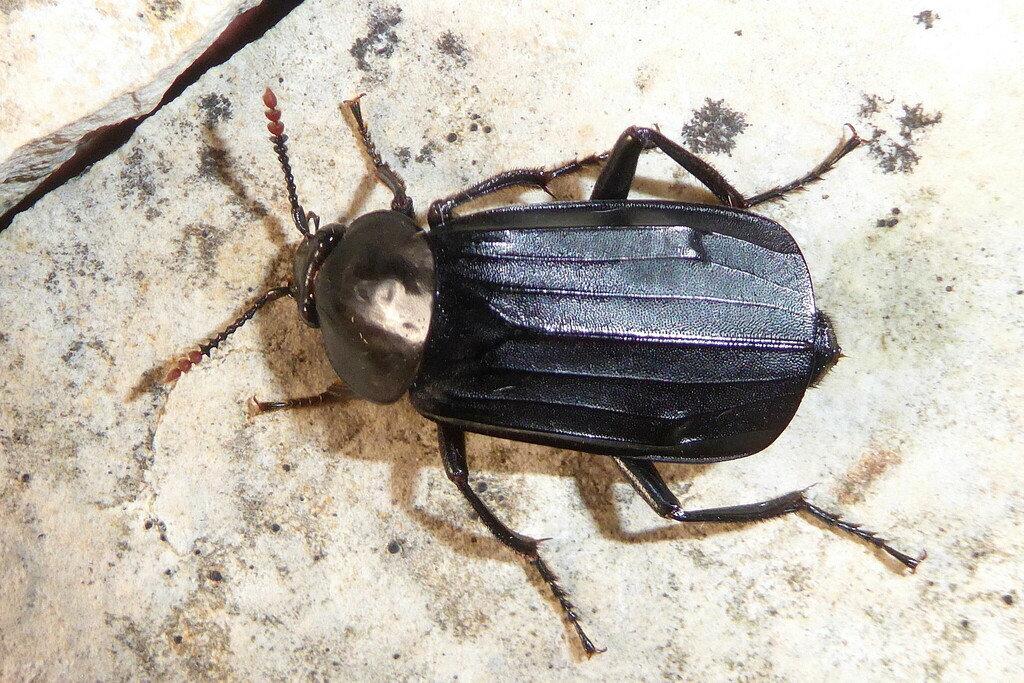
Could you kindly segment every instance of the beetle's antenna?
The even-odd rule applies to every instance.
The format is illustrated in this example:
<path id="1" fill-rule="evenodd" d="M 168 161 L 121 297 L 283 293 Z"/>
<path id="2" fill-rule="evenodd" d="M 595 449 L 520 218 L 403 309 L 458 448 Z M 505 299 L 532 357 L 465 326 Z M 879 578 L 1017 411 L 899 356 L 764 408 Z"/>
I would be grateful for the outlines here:
<path id="1" fill-rule="evenodd" d="M 271 289 L 265 293 L 237 318 L 224 328 L 179 359 L 168 372 L 164 379 L 164 383 L 170 383 L 176 381 L 182 374 L 187 372 L 205 357 L 209 357 L 211 351 L 216 348 L 232 334 L 248 321 L 262 308 L 273 301 L 283 297 L 293 295 L 291 286 L 282 286 Z"/>
<path id="2" fill-rule="evenodd" d="M 263 96 L 263 102 L 267 108 L 265 115 L 269 121 L 267 128 L 271 135 L 274 150 L 278 157 L 284 173 L 286 182 L 293 221 L 300 232 L 307 237 L 310 233 L 309 222 L 312 218 L 314 225 L 314 232 L 319 226 L 319 218 L 313 213 L 306 214 L 298 199 L 296 188 L 287 152 L 287 137 L 284 133 L 285 128 L 281 118 L 281 112 L 277 107 L 277 97 L 268 86 Z"/>
<path id="3" fill-rule="evenodd" d="M 377 149 L 362 116 L 359 101 L 365 94 L 361 94 L 352 99 L 344 101 L 343 105 L 351 114 L 364 147 L 375 168 L 375 176 L 393 193 L 392 210 L 400 212 L 410 217 L 414 217 L 413 200 L 407 195 L 405 183 L 401 176 L 384 161 Z"/>

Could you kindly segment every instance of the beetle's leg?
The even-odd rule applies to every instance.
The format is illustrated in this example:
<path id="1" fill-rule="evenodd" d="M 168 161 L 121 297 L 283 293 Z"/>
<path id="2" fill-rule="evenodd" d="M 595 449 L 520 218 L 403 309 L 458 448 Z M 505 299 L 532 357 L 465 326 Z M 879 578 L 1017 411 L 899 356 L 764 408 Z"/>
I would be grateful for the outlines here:
<path id="1" fill-rule="evenodd" d="M 293 292 L 290 286 L 281 286 L 269 290 L 256 300 L 246 311 L 224 328 L 178 360 L 165 377 L 164 382 L 169 383 L 175 381 L 184 373 L 188 372 L 192 366 L 198 364 L 205 357 L 209 357 L 211 350 L 216 348 L 232 334 L 249 320 L 262 308 L 272 302 L 285 296 L 291 296 Z"/>
<path id="2" fill-rule="evenodd" d="M 895 549 L 873 532 L 862 529 L 858 524 L 848 522 L 811 504 L 805 496 L 805 490 L 794 491 L 773 499 L 756 503 L 692 511 L 682 510 L 679 502 L 652 463 L 647 461 L 616 457 L 614 459 L 630 483 L 655 512 L 664 518 L 682 522 L 706 522 L 739 523 L 761 521 L 791 513 L 806 511 L 828 525 L 850 533 L 886 552 L 912 571 L 925 559 L 926 553 L 915 559 Z"/>
<path id="3" fill-rule="evenodd" d="M 432 203 L 428 212 L 428 223 L 433 229 L 450 219 L 453 211 L 460 205 L 498 191 L 513 187 L 528 187 L 541 189 L 547 192 L 547 186 L 557 178 L 579 172 L 589 166 L 600 164 L 608 158 L 608 152 L 588 156 L 582 159 L 577 159 L 552 169 L 535 168 L 529 169 L 516 169 L 503 172 L 450 196 Z"/>
<path id="4" fill-rule="evenodd" d="M 400 212 L 410 217 L 414 217 L 413 200 L 406 194 L 406 185 L 401 176 L 384 161 L 380 155 L 363 120 L 359 101 L 363 96 L 362 94 L 352 99 L 344 101 L 343 107 L 349 111 L 352 116 L 364 148 L 374 165 L 376 177 L 393 193 L 392 210 Z"/>
<path id="5" fill-rule="evenodd" d="M 839 160 L 862 144 L 863 140 L 858 135 L 853 127 L 848 125 L 851 132 L 851 138 L 841 142 L 829 156 L 811 171 L 794 181 L 766 191 L 747 199 L 746 207 L 751 207 L 764 202 L 780 198 L 790 192 L 802 189 L 808 185 L 819 180 L 836 165 Z"/>
<path id="6" fill-rule="evenodd" d="M 354 397 L 353 391 L 341 382 L 334 382 L 321 394 L 297 398 L 265 402 L 252 397 L 248 403 L 250 416 L 278 410 L 312 407 L 331 403 L 346 402 Z"/>
<path id="7" fill-rule="evenodd" d="M 538 540 L 524 536 L 512 530 L 496 517 L 470 486 L 466 454 L 464 432 L 456 427 L 438 423 L 438 429 L 440 449 L 448 478 L 455 484 L 490 531 L 499 541 L 523 557 L 535 567 L 560 604 L 568 620 L 574 628 L 587 655 L 591 655 L 604 651 L 596 647 L 584 631 L 578 614 L 567 593 L 557 582 L 557 577 L 548 567 L 537 552 Z"/>
<path id="8" fill-rule="evenodd" d="M 637 127 L 631 127 L 622 134 L 610 154 L 606 166 L 599 177 L 592 194 L 591 199 L 626 199 L 631 188 L 639 156 L 644 150 L 656 147 L 678 163 L 700 181 L 724 204 L 739 208 L 749 208 L 758 204 L 783 197 L 787 193 L 801 189 L 823 177 L 843 157 L 861 144 L 862 140 L 851 126 L 851 138 L 843 142 L 821 163 L 807 174 L 789 183 L 758 194 L 750 198 L 746 198 L 709 164 L 654 129 Z"/>
<path id="9" fill-rule="evenodd" d="M 608 162 L 597 181 L 590 199 L 626 199 L 631 188 L 640 154 L 645 150 L 656 147 L 679 164 L 701 182 L 723 203 L 729 206 L 742 208 L 746 206 L 746 200 L 724 177 L 709 164 L 654 129 L 641 127 L 630 127 L 623 132 L 608 157 Z"/>

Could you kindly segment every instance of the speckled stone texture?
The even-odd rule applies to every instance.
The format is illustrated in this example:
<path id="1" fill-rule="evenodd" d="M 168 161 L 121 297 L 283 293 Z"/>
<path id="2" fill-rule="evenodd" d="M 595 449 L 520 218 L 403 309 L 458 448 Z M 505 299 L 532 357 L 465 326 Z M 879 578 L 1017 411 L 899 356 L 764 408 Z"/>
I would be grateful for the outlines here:
<path id="1" fill-rule="evenodd" d="M 873 1 L 829 9 L 812 2 L 753 2 L 535 3 L 483 13 L 462 2 L 308 2 L 144 123 L 125 146 L 18 217 L 0 236 L 0 675 L 3 680 L 780 680 L 1011 680 L 1022 662 L 1024 471 L 1021 467 L 1024 234 L 1020 221 L 1021 11 L 1012 3 L 914 5 Z M 245 400 L 318 392 L 333 380 L 316 333 L 298 322 L 292 302 L 278 302 L 172 387 L 158 383 L 169 362 L 288 274 L 296 232 L 289 222 L 286 193 L 265 131 L 260 96 L 269 84 L 279 93 L 302 202 L 330 221 L 388 205 L 337 105 L 357 93 L 380 150 L 404 175 L 421 215 L 430 201 L 509 167 L 547 165 L 609 147 L 627 124 L 652 125 L 698 149 L 745 193 L 796 177 L 826 156 L 851 124 L 871 142 L 810 190 L 760 211 L 787 226 L 805 250 L 821 306 L 832 314 L 847 358 L 808 396 L 791 426 L 770 450 L 716 466 L 664 466 L 668 480 L 689 508 L 755 501 L 814 483 L 813 498 L 929 559 L 910 577 L 865 546 L 794 516 L 750 527 L 682 527 L 656 518 L 606 458 L 478 437 L 468 442 L 480 494 L 516 529 L 537 537 L 605 654 L 586 660 L 542 583 L 484 530 L 442 472 L 432 427 L 403 402 L 386 408 L 360 403 L 246 419 Z M 640 194 L 707 200 L 689 176 L 655 153 L 641 160 Z M 559 198 L 587 196 L 592 174 L 553 186 Z M 495 202 L 537 201 L 542 193 L 504 193 Z"/>
<path id="2" fill-rule="evenodd" d="M 238 15 L 255 4 L 257 0 L 120 0 L 116 3 L 26 0 L 5 0 L 0 5 L 0 214 L 6 213 L 102 129 L 152 112 L 179 73 L 197 59 Z"/>

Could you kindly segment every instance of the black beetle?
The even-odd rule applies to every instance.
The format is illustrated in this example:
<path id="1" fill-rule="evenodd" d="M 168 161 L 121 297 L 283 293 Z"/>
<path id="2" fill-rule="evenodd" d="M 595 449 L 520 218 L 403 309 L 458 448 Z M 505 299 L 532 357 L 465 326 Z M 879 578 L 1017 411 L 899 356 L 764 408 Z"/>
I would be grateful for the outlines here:
<path id="1" fill-rule="evenodd" d="M 270 301 L 290 295 L 307 325 L 321 329 L 329 360 L 341 380 L 319 395 L 283 401 L 251 403 L 255 413 L 356 398 L 390 404 L 408 393 L 415 409 L 436 423 L 445 471 L 497 539 L 534 565 L 561 605 L 588 655 L 599 651 L 584 632 L 575 608 L 537 551 L 538 541 L 515 532 L 498 519 L 470 486 L 464 439 L 465 431 L 611 456 L 641 497 L 662 517 L 683 522 L 752 522 L 802 510 L 879 548 L 913 571 L 922 559 L 901 553 L 879 537 L 811 504 L 800 490 L 760 503 L 685 511 L 655 468 L 654 462 L 708 463 L 747 456 L 768 447 L 787 426 L 806 392 L 834 365 L 841 353 L 829 318 L 816 308 L 807 265 L 794 239 L 780 224 L 745 210 L 815 182 L 862 142 L 855 133 L 812 171 L 792 182 L 746 199 L 709 165 L 653 129 L 632 127 L 624 132 L 612 150 L 554 168 L 509 170 L 430 205 L 427 232 L 418 226 L 403 180 L 379 155 L 362 118 L 358 98 L 345 103 L 378 177 L 393 193 L 391 210 L 368 213 L 351 223 L 320 226 L 317 215 L 305 212 L 298 200 L 276 98 L 269 88 L 264 95 L 271 139 L 285 174 L 293 221 L 304 237 L 295 257 L 293 282 L 268 291 L 236 320 L 178 362 L 165 381 L 178 379 Z M 703 183 L 724 205 L 628 199 L 640 153 L 657 147 Z M 547 188 L 552 179 L 603 164 L 590 200 L 506 207 L 455 217 L 455 207 L 507 187 Z"/>

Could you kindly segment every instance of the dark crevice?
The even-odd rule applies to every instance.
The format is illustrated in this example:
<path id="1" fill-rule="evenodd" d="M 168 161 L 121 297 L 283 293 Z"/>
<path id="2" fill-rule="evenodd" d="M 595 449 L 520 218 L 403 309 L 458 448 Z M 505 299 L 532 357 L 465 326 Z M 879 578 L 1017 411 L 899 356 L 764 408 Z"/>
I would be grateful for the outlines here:
<path id="1" fill-rule="evenodd" d="M 207 49 L 175 79 L 153 111 L 147 114 L 95 130 L 85 137 L 72 157 L 56 169 L 33 191 L 0 217 L 0 231 L 6 230 L 16 215 L 30 208 L 41 198 L 85 170 L 90 166 L 118 149 L 129 140 L 138 126 L 147 118 L 177 97 L 210 69 L 223 63 L 248 44 L 257 40 L 298 6 L 303 0 L 266 0 L 258 5 L 236 17 Z"/>

